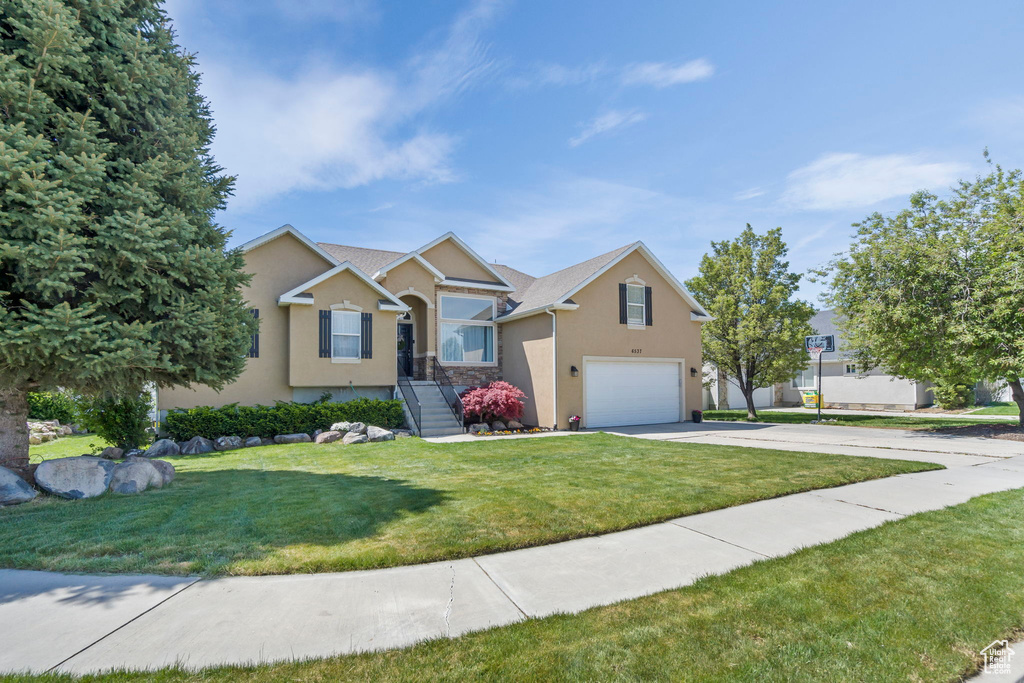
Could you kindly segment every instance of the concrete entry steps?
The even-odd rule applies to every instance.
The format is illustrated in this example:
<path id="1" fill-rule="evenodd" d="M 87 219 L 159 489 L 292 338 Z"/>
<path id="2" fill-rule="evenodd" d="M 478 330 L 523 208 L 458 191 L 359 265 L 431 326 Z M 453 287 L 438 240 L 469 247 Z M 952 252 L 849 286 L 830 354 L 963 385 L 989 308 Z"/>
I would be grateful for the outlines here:
<path id="1" fill-rule="evenodd" d="M 1024 456 L 943 470 L 911 474 L 762 501 L 616 533 L 458 561 L 369 571 L 312 575 L 227 578 L 201 581 L 163 577 L 81 577 L 35 572 L 0 570 L 0 633 L 15 625 L 3 642 L 17 645 L 0 650 L 0 670 L 92 672 L 113 668 L 152 669 L 177 663 L 190 668 L 330 655 L 407 646 L 428 638 L 444 637 L 559 612 L 573 612 L 692 583 L 701 575 L 722 573 L 767 557 L 779 556 L 911 514 L 963 502 L 977 495 L 1024 486 Z"/>

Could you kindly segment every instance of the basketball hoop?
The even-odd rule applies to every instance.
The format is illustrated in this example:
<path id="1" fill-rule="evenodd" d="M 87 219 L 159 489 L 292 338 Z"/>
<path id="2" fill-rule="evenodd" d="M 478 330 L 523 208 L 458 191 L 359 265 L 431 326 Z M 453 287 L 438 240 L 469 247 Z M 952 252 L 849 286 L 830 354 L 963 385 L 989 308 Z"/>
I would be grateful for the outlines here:
<path id="1" fill-rule="evenodd" d="M 824 347 L 810 347 L 807 349 L 812 359 L 816 361 L 820 359 L 822 354 L 824 350 Z"/>

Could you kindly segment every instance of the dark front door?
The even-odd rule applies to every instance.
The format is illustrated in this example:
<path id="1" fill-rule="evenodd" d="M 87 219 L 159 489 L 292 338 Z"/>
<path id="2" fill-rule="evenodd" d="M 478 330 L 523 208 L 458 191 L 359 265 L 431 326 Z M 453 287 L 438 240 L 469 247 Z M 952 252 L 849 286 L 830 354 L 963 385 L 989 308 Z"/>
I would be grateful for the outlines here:
<path id="1" fill-rule="evenodd" d="M 406 375 L 412 378 L 413 370 L 413 325 L 408 323 L 398 323 L 398 357 L 400 366 L 404 369 Z"/>

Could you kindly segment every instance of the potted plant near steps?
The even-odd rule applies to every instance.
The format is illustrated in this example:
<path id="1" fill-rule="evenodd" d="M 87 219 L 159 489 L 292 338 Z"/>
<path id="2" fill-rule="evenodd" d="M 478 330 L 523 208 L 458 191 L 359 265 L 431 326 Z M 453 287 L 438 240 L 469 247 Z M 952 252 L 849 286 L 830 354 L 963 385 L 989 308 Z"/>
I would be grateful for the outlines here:
<path id="1" fill-rule="evenodd" d="M 578 431 L 581 421 L 581 417 L 577 415 L 569 416 L 569 427 L 570 431 Z"/>

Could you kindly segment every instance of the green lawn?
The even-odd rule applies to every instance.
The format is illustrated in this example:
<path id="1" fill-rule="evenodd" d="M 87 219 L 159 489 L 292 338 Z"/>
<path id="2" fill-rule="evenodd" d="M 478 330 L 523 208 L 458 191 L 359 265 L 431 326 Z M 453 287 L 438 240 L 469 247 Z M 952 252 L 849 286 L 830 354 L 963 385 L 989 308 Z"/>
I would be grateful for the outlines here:
<path id="1" fill-rule="evenodd" d="M 466 556 L 547 543 L 653 523 L 676 517 L 790 493 L 939 467 L 929 463 L 654 441 L 595 434 L 588 435 L 434 445 L 415 438 L 357 446 L 298 444 L 174 458 L 179 477 L 167 488 L 135 496 L 106 496 L 77 502 L 42 496 L 31 503 L 0 510 L 0 567 L 64 571 L 253 574 L 332 571 L 391 566 Z M 32 449 L 35 458 L 81 453 L 94 437 L 77 437 Z"/>
<path id="2" fill-rule="evenodd" d="M 996 415 L 1019 416 L 1019 410 L 1016 404 L 1012 402 L 997 402 L 980 409 L 969 411 L 974 415 Z"/>
<path id="3" fill-rule="evenodd" d="M 800 681 L 954 681 L 979 670 L 979 651 L 997 638 L 1019 636 L 1024 623 L 1024 503 L 1021 489 L 980 497 L 962 505 L 910 517 L 830 543 L 698 581 L 695 585 L 568 616 L 557 616 L 471 634 L 452 640 L 435 640 L 407 649 L 310 661 L 248 667 L 225 667 L 191 673 L 180 670 L 88 677 L 88 681 L 216 681 L 455 680 Z M 47 676 L 37 680 L 68 681 L 68 676 Z"/>
<path id="4" fill-rule="evenodd" d="M 823 410 L 822 419 L 836 420 L 833 424 L 840 426 L 852 426 L 886 428 L 894 428 L 925 431 L 951 427 L 991 424 L 1006 425 L 1007 420 L 982 420 L 966 418 L 935 418 L 898 414 L 881 416 L 877 415 L 861 415 L 833 414 Z M 812 410 L 800 413 L 765 410 L 760 410 L 756 422 L 792 424 L 807 424 L 817 419 L 817 412 Z M 704 412 L 704 419 L 724 421 L 747 421 L 747 410 L 709 410 Z"/>

